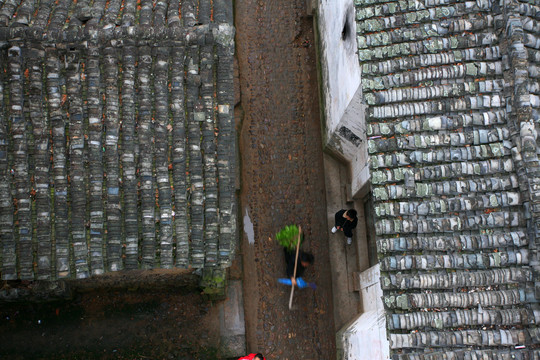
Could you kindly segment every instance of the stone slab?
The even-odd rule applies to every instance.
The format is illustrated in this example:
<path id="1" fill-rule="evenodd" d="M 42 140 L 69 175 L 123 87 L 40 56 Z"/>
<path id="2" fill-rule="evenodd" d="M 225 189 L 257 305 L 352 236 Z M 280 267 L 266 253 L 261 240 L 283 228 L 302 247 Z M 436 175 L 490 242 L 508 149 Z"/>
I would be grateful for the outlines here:
<path id="1" fill-rule="evenodd" d="M 226 299 L 220 306 L 219 316 L 220 316 L 220 334 L 221 339 L 220 346 L 220 354 L 224 357 L 238 357 L 244 355 L 246 350 L 245 328 L 243 304 L 242 285 L 241 280 L 231 280 L 228 285 L 226 295 Z"/>

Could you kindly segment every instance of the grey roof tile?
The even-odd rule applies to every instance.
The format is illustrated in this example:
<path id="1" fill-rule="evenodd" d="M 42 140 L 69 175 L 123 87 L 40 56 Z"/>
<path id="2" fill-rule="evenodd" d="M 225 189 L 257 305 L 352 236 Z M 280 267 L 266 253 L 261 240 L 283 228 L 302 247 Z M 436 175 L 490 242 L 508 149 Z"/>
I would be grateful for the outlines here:
<path id="1" fill-rule="evenodd" d="M 60 1 L 8 1 L 0 9 L 0 47 L 5 71 L 0 76 L 0 88 L 4 96 L 0 97 L 0 174 L 3 191 L 0 197 L 2 255 L 0 261 L 2 279 L 38 279 L 81 278 L 124 269 L 220 266 L 229 266 L 234 252 L 234 188 L 234 127 L 232 123 L 234 34 L 231 3 L 226 1 L 173 1 L 143 2 L 138 9 L 136 1 Z"/>
<path id="2" fill-rule="evenodd" d="M 537 302 L 539 286 L 534 281 L 537 258 L 537 236 L 530 220 L 538 218 L 537 193 L 537 148 L 531 118 L 538 119 L 537 80 L 537 27 L 534 5 L 521 3 L 514 7 L 506 2 L 496 4 L 486 1 L 465 4 L 445 1 L 422 2 L 416 6 L 406 2 L 356 1 L 358 40 L 364 99 L 368 105 L 366 117 L 370 168 L 376 218 L 375 227 L 382 272 L 381 282 L 387 313 L 393 358 L 397 359 L 498 358 L 529 355 L 528 351 L 517 351 L 512 348 L 537 337 L 538 314 L 532 304 Z M 475 346 L 477 352 L 461 352 L 456 347 Z M 514 12 L 514 17 L 501 17 L 503 11 Z M 518 18 L 516 11 L 529 17 Z M 524 327 L 519 330 L 508 330 L 515 326 Z"/>

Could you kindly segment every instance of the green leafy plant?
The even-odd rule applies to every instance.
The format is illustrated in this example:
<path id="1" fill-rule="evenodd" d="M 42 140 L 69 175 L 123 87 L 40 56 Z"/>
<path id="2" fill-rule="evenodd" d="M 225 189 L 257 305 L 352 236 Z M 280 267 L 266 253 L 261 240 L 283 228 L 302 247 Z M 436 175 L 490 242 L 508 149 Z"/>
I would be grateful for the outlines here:
<path id="1" fill-rule="evenodd" d="M 276 239 L 280 245 L 284 247 L 289 250 L 293 250 L 296 248 L 299 231 L 298 225 L 287 225 L 279 231 L 276 235 Z"/>

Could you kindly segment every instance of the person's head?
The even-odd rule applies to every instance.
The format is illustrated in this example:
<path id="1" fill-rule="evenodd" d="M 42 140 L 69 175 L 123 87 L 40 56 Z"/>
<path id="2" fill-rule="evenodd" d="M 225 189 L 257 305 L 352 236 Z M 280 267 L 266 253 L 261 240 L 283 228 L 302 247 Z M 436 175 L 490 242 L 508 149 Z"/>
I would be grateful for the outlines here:
<path id="1" fill-rule="evenodd" d="M 303 252 L 299 255 L 300 262 L 302 265 L 302 266 L 306 267 L 313 264 L 314 260 L 314 256 L 312 254 Z"/>
<path id="2" fill-rule="evenodd" d="M 357 215 L 357 211 L 354 209 L 350 209 L 346 211 L 346 217 L 350 220 L 351 220 L 355 219 Z"/>
<path id="3" fill-rule="evenodd" d="M 257 353 L 253 359 L 256 360 L 264 360 L 264 358 L 262 354 L 261 353 Z"/>

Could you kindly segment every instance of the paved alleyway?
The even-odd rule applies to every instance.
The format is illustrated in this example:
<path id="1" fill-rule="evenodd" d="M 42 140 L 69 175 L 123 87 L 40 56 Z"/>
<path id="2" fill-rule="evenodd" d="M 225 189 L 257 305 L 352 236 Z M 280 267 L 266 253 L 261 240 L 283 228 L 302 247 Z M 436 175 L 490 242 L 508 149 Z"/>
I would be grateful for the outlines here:
<path id="1" fill-rule="evenodd" d="M 244 235 L 241 249 L 243 261 L 247 349 L 251 351 L 260 351 L 269 359 L 332 359 L 335 355 L 335 335 L 332 306 L 330 267 L 328 254 L 326 209 L 318 100 L 317 79 L 312 18 L 307 17 L 306 0 L 277 0 L 273 1 L 236 1 L 235 9 L 236 43 L 238 59 L 240 102 L 235 111 L 240 130 L 241 176 L 241 215 L 253 223 L 253 240 Z M 315 255 L 315 266 L 306 272 L 306 278 L 317 283 L 318 289 L 314 291 L 310 289 L 295 292 L 295 310 L 288 311 L 289 288 L 276 283 L 277 277 L 283 277 L 285 269 L 282 248 L 270 239 L 284 225 L 294 223 L 302 226 L 307 240 L 303 247 Z"/>

